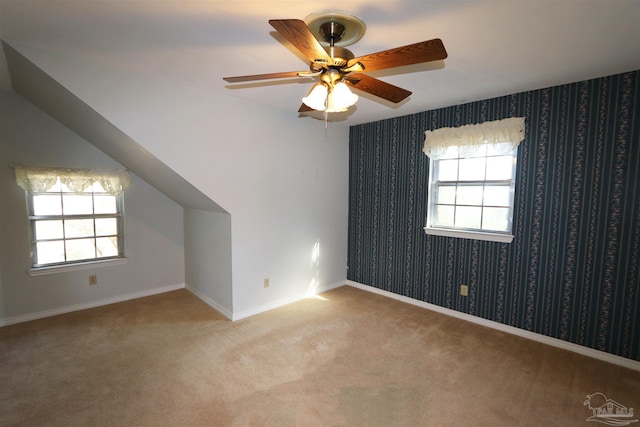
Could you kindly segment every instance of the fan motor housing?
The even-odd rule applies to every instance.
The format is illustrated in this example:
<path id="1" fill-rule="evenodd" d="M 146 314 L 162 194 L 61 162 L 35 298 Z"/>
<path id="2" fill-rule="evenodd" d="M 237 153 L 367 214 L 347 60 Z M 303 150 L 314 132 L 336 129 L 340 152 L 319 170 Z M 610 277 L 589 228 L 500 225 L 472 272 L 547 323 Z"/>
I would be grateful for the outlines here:
<path id="1" fill-rule="evenodd" d="M 342 66 L 346 64 L 349 59 L 354 59 L 354 54 L 349 50 L 345 48 L 337 46 L 330 46 L 324 48 L 334 61 L 334 65 L 338 66 Z"/>

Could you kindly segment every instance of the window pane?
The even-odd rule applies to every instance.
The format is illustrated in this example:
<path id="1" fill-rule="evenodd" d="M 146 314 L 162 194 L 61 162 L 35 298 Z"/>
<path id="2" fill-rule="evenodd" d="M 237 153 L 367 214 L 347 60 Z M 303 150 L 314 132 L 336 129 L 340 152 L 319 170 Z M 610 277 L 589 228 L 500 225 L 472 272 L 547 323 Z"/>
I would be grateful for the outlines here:
<path id="1" fill-rule="evenodd" d="M 45 221 L 35 221 L 35 239 L 38 240 L 57 239 L 61 239 L 64 237 L 63 230 L 63 222 L 60 220 L 49 220 Z"/>
<path id="2" fill-rule="evenodd" d="M 93 219 L 79 219 L 75 220 L 64 220 L 65 234 L 66 238 L 72 238 L 94 236 L 94 230 Z"/>
<path id="3" fill-rule="evenodd" d="M 484 206 L 510 206 L 510 185 L 486 185 L 484 191 Z"/>
<path id="4" fill-rule="evenodd" d="M 437 204 L 455 204 L 456 195 L 455 186 L 439 186 L 437 189 Z"/>
<path id="5" fill-rule="evenodd" d="M 460 159 L 459 172 L 459 181 L 468 181 L 472 180 L 476 181 L 480 181 L 485 179 L 485 158 L 471 158 L 467 159 Z"/>
<path id="6" fill-rule="evenodd" d="M 117 218 L 101 218 L 95 220 L 95 224 L 96 230 L 95 229 L 96 236 L 106 236 L 117 235 Z"/>
<path id="7" fill-rule="evenodd" d="M 85 194 L 78 195 L 76 194 L 63 194 L 63 211 L 65 215 L 86 214 L 93 214 L 93 208 L 92 195 L 90 194 L 85 195 Z"/>
<path id="8" fill-rule="evenodd" d="M 499 231 L 508 231 L 508 222 L 509 208 L 484 208 L 483 215 L 483 229 Z"/>
<path id="9" fill-rule="evenodd" d="M 94 208 L 96 214 L 112 214 L 117 212 L 116 197 L 109 195 L 94 195 Z"/>
<path id="10" fill-rule="evenodd" d="M 481 206 L 483 194 L 482 193 L 482 186 L 477 185 L 471 186 L 458 185 L 457 191 L 456 205 L 474 205 Z"/>
<path id="11" fill-rule="evenodd" d="M 91 238 L 92 239 L 84 239 L 66 240 L 66 251 L 67 261 L 81 260 L 86 259 L 95 258 L 95 239 Z"/>
<path id="12" fill-rule="evenodd" d="M 512 178 L 512 172 L 513 156 L 500 156 L 498 157 L 491 157 L 487 158 L 487 180 L 508 180 Z"/>
<path id="13" fill-rule="evenodd" d="M 63 262 L 65 261 L 64 254 L 64 242 L 62 240 L 58 241 L 39 242 L 36 244 L 37 258 L 36 264 L 46 264 Z"/>
<path id="14" fill-rule="evenodd" d="M 97 258 L 103 257 L 107 257 L 116 256 L 119 254 L 118 250 L 117 237 L 103 237 L 96 239 L 97 253 Z"/>
<path id="15" fill-rule="evenodd" d="M 482 209 L 479 207 L 467 207 L 459 206 L 456 208 L 455 221 L 455 226 L 462 228 L 481 228 L 481 221 Z"/>
<path id="16" fill-rule="evenodd" d="M 454 216 L 455 208 L 452 206 L 447 206 L 437 205 L 437 216 L 434 223 L 431 225 L 436 226 L 454 226 Z"/>
<path id="17" fill-rule="evenodd" d="M 59 215 L 62 213 L 61 196 L 58 194 L 40 194 L 32 196 L 33 206 L 33 215 Z"/>
<path id="18" fill-rule="evenodd" d="M 436 177 L 436 181 L 456 181 L 458 178 L 458 159 L 454 160 L 443 160 L 439 161 L 437 171 L 438 169 L 438 177 Z"/>

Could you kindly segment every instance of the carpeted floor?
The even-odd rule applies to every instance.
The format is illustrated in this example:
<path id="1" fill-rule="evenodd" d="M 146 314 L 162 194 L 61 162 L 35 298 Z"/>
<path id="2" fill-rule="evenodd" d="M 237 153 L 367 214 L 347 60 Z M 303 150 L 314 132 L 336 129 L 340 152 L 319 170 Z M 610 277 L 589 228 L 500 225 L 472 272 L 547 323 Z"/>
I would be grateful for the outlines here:
<path id="1" fill-rule="evenodd" d="M 464 426 L 562 426 L 601 425 L 586 420 L 594 413 L 583 403 L 589 394 L 599 392 L 620 404 L 640 412 L 640 373 L 483 327 L 347 286 L 237 322 L 229 321 L 187 291 L 182 290 L 98 308 L 0 328 L 0 426 Z"/>

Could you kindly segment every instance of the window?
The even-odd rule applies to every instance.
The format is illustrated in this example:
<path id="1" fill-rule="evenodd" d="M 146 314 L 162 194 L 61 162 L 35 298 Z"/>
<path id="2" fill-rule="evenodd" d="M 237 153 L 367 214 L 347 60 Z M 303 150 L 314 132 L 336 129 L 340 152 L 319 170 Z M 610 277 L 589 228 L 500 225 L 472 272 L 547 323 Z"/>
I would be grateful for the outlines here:
<path id="1" fill-rule="evenodd" d="M 30 231 L 31 269 L 36 269 L 78 265 L 90 262 L 110 260 L 124 257 L 124 209 L 123 190 L 129 183 L 128 174 L 117 171 L 80 170 L 29 168 L 15 167 L 18 184 L 27 190 L 27 202 Z"/>
<path id="2" fill-rule="evenodd" d="M 495 241 L 508 242 L 513 240 L 512 229 L 517 153 L 517 146 L 523 137 L 524 120 L 517 118 L 455 128 L 444 128 L 428 133 L 425 143 L 425 151 L 430 157 L 430 168 L 427 221 L 425 232 L 431 234 Z"/>

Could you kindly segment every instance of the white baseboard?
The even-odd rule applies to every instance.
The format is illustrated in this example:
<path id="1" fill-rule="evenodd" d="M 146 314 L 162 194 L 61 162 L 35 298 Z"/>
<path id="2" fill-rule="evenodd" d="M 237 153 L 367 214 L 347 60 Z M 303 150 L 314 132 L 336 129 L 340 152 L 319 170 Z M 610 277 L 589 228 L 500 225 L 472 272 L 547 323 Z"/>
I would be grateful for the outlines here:
<path id="1" fill-rule="evenodd" d="M 284 298 L 261 306 L 235 313 L 230 317 L 234 321 L 239 320 L 274 309 L 312 296 L 324 292 L 343 286 L 345 282 L 341 281 L 336 283 L 323 286 L 317 288 L 300 295 Z"/>
<path id="2" fill-rule="evenodd" d="M 346 284 L 353 287 L 427 309 L 497 330 L 570 351 L 593 358 L 634 370 L 640 371 L 640 362 L 594 349 L 536 333 L 475 316 L 439 306 L 383 290 L 356 282 L 347 280 Z"/>
<path id="3" fill-rule="evenodd" d="M 282 299 L 254 308 L 237 313 L 233 313 L 218 304 L 195 289 L 184 284 L 177 284 L 109 298 L 91 302 L 0 319 L 0 327 L 77 311 L 145 297 L 185 288 L 216 310 L 231 320 L 235 321 L 268 311 L 306 298 L 324 292 L 346 285 L 430 310 L 473 323 L 563 349 L 634 370 L 640 371 L 640 362 L 594 349 L 489 320 L 432 304 L 352 281 L 346 281 L 323 286 L 310 293 Z"/>
<path id="4" fill-rule="evenodd" d="M 212 299 L 203 294 L 202 292 L 195 288 L 191 286 L 187 285 L 186 288 L 188 290 L 204 302 L 229 319 L 232 320 L 232 314 L 229 310 L 222 306 Z"/>
<path id="5" fill-rule="evenodd" d="M 185 288 L 185 284 L 178 284 L 157 288 L 151 289 L 134 293 L 121 295 L 91 302 L 48 310 L 0 319 L 0 327 L 29 321 L 58 315 L 86 309 L 122 302 L 139 298 L 163 293 Z"/>

